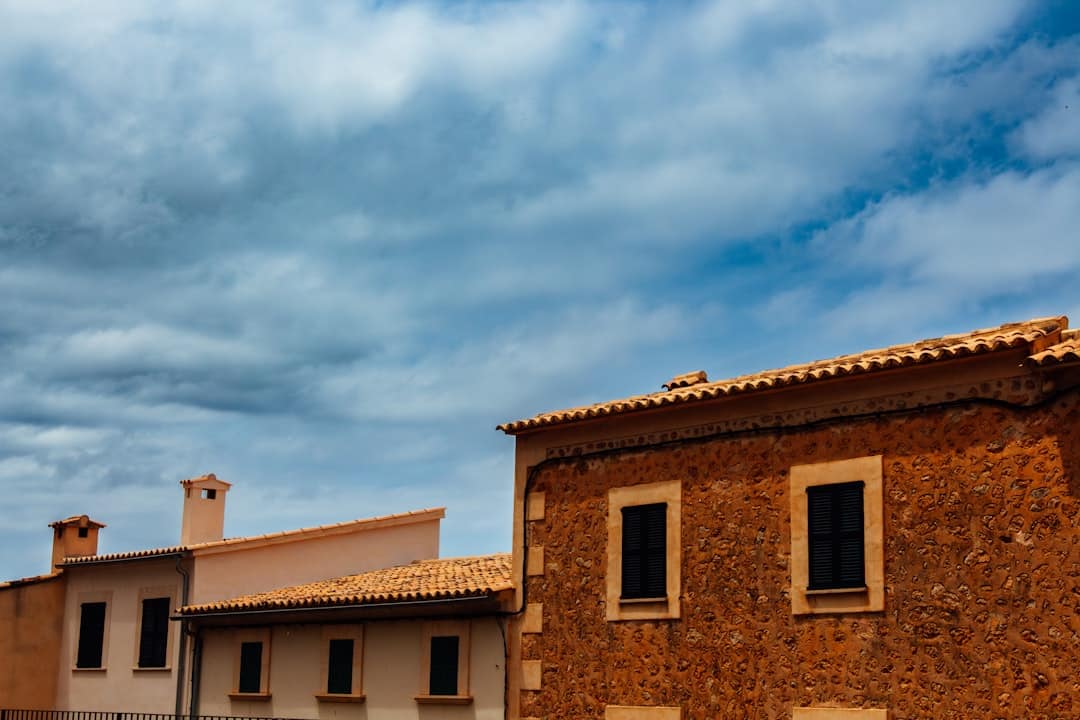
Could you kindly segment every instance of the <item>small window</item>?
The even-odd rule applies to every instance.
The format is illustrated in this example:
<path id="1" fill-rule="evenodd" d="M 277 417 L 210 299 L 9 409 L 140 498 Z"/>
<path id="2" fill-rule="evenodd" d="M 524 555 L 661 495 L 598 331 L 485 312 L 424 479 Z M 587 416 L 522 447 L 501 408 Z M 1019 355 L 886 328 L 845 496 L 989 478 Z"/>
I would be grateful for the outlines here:
<path id="1" fill-rule="evenodd" d="M 353 690 L 352 680 L 353 674 L 354 640 L 350 639 L 330 639 L 329 644 L 329 652 L 327 676 L 327 694 L 351 694 Z"/>
<path id="2" fill-rule="evenodd" d="M 167 664 L 167 642 L 169 630 L 170 597 L 143 598 L 140 637 L 138 668 L 164 668 Z"/>
<path id="3" fill-rule="evenodd" d="M 106 612 L 107 604 L 103 602 L 89 602 L 81 604 L 80 628 L 76 664 L 76 668 L 102 668 Z"/>
<path id="4" fill-rule="evenodd" d="M 89 528 L 85 527 L 79 527 L 78 530 L 78 538 L 87 538 L 89 533 Z"/>
<path id="5" fill-rule="evenodd" d="M 242 642 L 240 650 L 240 663 L 238 689 L 239 693 L 257 693 L 261 692 L 263 642 Z"/>
<path id="6" fill-rule="evenodd" d="M 216 499 L 216 489 L 208 488 L 203 490 L 202 495 L 203 499 L 212 500 Z"/>
<path id="7" fill-rule="evenodd" d="M 622 507 L 623 520 L 622 557 L 622 599 L 666 598 L 666 522 L 667 506 L 664 502 L 646 505 Z"/>
<path id="8" fill-rule="evenodd" d="M 429 695 L 456 695 L 458 686 L 459 636 L 432 636 L 431 641 L 431 653 L 429 679 Z"/>
<path id="9" fill-rule="evenodd" d="M 864 482 L 852 482 L 807 487 L 807 527 L 809 574 L 808 590 L 860 588 L 865 586 L 863 496 Z"/>

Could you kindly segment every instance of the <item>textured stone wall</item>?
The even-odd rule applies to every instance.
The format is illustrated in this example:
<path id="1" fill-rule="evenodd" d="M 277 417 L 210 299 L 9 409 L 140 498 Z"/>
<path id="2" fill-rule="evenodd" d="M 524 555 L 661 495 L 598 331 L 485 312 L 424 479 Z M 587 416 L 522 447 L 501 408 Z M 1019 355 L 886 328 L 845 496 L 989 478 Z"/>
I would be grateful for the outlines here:
<path id="1" fill-rule="evenodd" d="M 1046 407 L 1024 410 L 977 405 L 750 437 L 719 439 L 551 462 L 538 470 L 529 489 L 546 493 L 546 516 L 527 524 L 527 542 L 544 546 L 545 574 L 527 578 L 527 602 L 543 604 L 543 633 L 522 636 L 522 659 L 542 661 L 542 689 L 521 692 L 522 717 L 603 718 L 605 704 L 682 705 L 685 718 L 789 718 L 793 706 L 828 705 L 889 708 L 891 718 L 1080 718 L 1080 478 L 1080 394 L 1074 391 Z M 886 608 L 883 613 L 794 617 L 790 605 L 789 471 L 790 465 L 883 454 Z M 682 481 L 682 619 L 674 621 L 609 622 L 605 621 L 606 497 L 608 488 L 667 480 Z"/>

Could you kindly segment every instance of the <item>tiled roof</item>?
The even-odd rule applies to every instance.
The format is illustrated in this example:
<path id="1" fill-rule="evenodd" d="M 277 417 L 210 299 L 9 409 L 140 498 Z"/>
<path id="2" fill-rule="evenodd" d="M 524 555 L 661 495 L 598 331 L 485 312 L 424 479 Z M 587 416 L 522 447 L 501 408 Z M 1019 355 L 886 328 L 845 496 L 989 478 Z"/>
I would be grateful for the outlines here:
<path id="1" fill-rule="evenodd" d="M 512 435 L 540 428 L 683 403 L 694 402 L 827 380 L 1019 348 L 1029 348 L 1039 340 L 1059 342 L 1069 324 L 1065 316 L 1038 319 L 884 348 L 712 382 L 698 381 L 704 374 L 690 373 L 676 377 L 665 391 L 547 413 L 500 425 L 496 428 Z M 1068 350 L 1062 357 L 1070 357 Z"/>
<path id="2" fill-rule="evenodd" d="M 489 596 L 512 587 L 510 553 L 482 556 L 418 561 L 411 564 L 293 586 L 222 601 L 184 607 L 179 610 L 182 615 L 297 608 L 309 608 L 451 599 Z"/>
<path id="3" fill-rule="evenodd" d="M 1030 356 L 1026 361 L 1030 366 L 1044 367 L 1073 362 L 1080 362 L 1080 330 L 1065 330 L 1061 335 L 1061 342 L 1051 346 L 1044 350 Z"/>
<path id="4" fill-rule="evenodd" d="M 291 530 L 192 544 L 98 555 L 65 558 L 62 565 L 66 566 L 148 558 L 194 551 L 208 550 L 220 548 L 229 549 L 251 543 L 270 541 L 284 542 L 331 534 L 337 534 L 356 529 L 363 529 L 367 526 L 380 526 L 422 516 L 443 517 L 446 508 L 438 507 L 309 527 Z"/>
<path id="5" fill-rule="evenodd" d="M 0 582 L 0 589 L 4 589 L 34 584 L 51 580 L 60 577 L 60 573 L 53 573 L 40 575 Z"/>

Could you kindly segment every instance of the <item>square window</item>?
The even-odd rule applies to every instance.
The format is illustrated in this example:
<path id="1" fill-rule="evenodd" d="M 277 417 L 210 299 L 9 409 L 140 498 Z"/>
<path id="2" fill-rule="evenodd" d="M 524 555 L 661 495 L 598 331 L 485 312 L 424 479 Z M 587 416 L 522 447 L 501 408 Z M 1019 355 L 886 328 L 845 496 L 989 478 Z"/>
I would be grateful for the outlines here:
<path id="1" fill-rule="evenodd" d="M 792 612 L 798 614 L 880 611 L 884 609 L 883 496 L 882 455 L 837 461 L 792 466 L 790 474 Z"/>
<path id="2" fill-rule="evenodd" d="M 171 601 L 171 597 L 158 597 L 156 598 L 143 598 L 141 605 L 141 621 L 138 664 L 138 668 L 165 668 L 167 664 L 167 651 L 169 628 L 169 616 Z"/>
<path id="3" fill-rule="evenodd" d="M 666 598 L 666 520 L 667 506 L 664 502 L 646 505 L 629 506 L 622 508 L 623 521 L 622 540 L 622 599 Z"/>
<path id="4" fill-rule="evenodd" d="M 463 704 L 471 703 L 469 679 L 470 625 L 467 620 L 424 623 L 421 638 L 422 645 L 421 690 L 416 699 L 419 704 Z"/>
<path id="5" fill-rule="evenodd" d="M 263 643 L 257 641 L 241 642 L 240 653 L 240 659 L 238 693 L 259 693 L 262 686 L 261 680 Z"/>
<path id="6" fill-rule="evenodd" d="M 608 547 L 606 572 L 606 616 L 609 621 L 656 619 L 674 619 L 680 617 L 681 569 L 681 484 L 678 480 L 641 485 L 613 488 L 608 491 Z"/>
<path id="7" fill-rule="evenodd" d="M 97 669 L 103 667 L 103 653 L 107 611 L 107 602 L 85 602 L 81 604 L 80 625 L 76 662 L 76 667 L 82 669 Z"/>

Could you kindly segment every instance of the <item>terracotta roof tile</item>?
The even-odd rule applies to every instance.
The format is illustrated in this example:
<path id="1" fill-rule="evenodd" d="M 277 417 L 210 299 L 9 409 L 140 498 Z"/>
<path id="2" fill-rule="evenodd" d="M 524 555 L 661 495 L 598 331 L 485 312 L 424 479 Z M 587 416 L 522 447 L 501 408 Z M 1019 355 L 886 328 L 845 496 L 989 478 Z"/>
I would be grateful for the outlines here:
<path id="1" fill-rule="evenodd" d="M 510 553 L 482 556 L 418 561 L 411 564 L 293 586 L 217 602 L 187 606 L 180 609 L 182 615 L 294 608 L 309 608 L 478 597 L 488 596 L 512 588 Z"/>
<path id="2" fill-rule="evenodd" d="M 1066 316 L 1037 319 L 879 349 L 712 382 L 701 382 L 685 385 L 686 380 L 696 377 L 697 373 L 678 376 L 670 383 L 676 387 L 664 391 L 546 413 L 500 425 L 496 428 L 512 435 L 540 428 L 683 403 L 705 401 L 723 397 L 911 366 L 1024 347 L 1031 348 L 1032 344 L 1047 339 L 1057 342 L 1069 325 Z"/>
<path id="3" fill-rule="evenodd" d="M 44 582 L 58 578 L 62 575 L 56 571 L 51 573 L 0 582 L 0 589 L 4 589 L 34 584 Z"/>
<path id="4" fill-rule="evenodd" d="M 446 508 L 437 507 L 309 527 L 250 536 L 231 538 L 188 545 L 182 545 L 90 556 L 66 557 L 61 565 L 67 566 L 157 557 L 187 552 L 221 548 L 226 549 L 251 543 L 270 540 L 287 541 L 338 533 L 373 525 L 379 526 L 419 516 L 443 517 Z"/>
<path id="5" fill-rule="evenodd" d="M 1037 367 L 1044 367 L 1074 362 L 1080 362 L 1080 330 L 1067 330 L 1061 333 L 1061 342 L 1051 346 L 1040 352 L 1031 355 L 1027 360 L 1027 364 Z"/>

